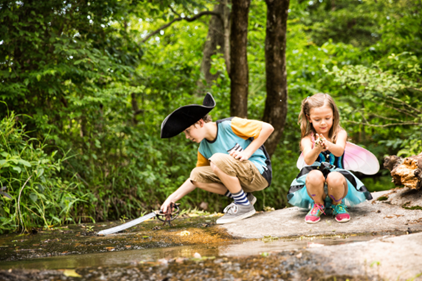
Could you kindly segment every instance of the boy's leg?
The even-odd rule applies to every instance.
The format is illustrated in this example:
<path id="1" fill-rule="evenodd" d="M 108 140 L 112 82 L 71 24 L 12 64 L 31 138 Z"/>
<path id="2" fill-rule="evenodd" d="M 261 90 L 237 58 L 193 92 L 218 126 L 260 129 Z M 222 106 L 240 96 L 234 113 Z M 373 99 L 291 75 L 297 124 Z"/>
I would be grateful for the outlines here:
<path id="1" fill-rule="evenodd" d="M 245 191 L 263 190 L 268 184 L 251 161 L 241 161 L 234 159 L 232 156 L 225 154 L 218 153 L 213 155 L 210 159 L 211 166 L 213 171 L 233 196 L 234 202 L 225 208 L 225 215 L 217 220 L 217 224 L 231 223 L 251 216 L 256 212 L 252 204 L 257 200 L 251 195 L 248 197 L 256 200 L 250 202 Z M 259 187 L 254 187 L 257 183 Z M 262 178 L 265 183 L 261 182 Z"/>
<path id="2" fill-rule="evenodd" d="M 247 197 L 247 194 L 243 192 L 239 179 L 236 177 L 228 175 L 222 171 L 218 166 L 211 162 L 211 166 L 198 167 L 193 170 L 190 177 L 191 181 L 196 187 L 200 188 L 209 192 L 220 194 L 234 199 L 237 204 L 245 205 L 249 205 L 250 203 Z M 225 156 L 230 157 L 228 161 L 239 161 L 226 154 Z"/>

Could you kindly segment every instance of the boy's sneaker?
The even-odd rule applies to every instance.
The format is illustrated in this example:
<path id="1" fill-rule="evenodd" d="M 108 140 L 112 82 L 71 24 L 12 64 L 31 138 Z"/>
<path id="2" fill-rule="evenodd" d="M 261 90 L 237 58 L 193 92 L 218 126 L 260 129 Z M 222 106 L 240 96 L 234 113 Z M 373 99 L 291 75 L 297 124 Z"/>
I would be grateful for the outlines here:
<path id="1" fill-rule="evenodd" d="M 321 220 L 320 216 L 323 214 L 325 214 L 324 209 L 325 209 L 324 205 L 320 204 L 314 202 L 311 209 L 308 213 L 305 218 L 305 222 L 307 223 L 311 223 L 311 224 L 319 222 Z"/>
<path id="2" fill-rule="evenodd" d="M 249 200 L 250 204 L 254 205 L 255 204 L 257 200 L 255 196 L 254 197 L 252 193 L 248 193 L 247 198 Z"/>
<path id="3" fill-rule="evenodd" d="M 332 207 L 334 216 L 336 221 L 341 223 L 346 222 L 347 222 L 350 220 L 350 216 L 348 212 L 344 203 L 342 201 L 340 204 L 336 205 L 333 204 Z"/>
<path id="4" fill-rule="evenodd" d="M 255 214 L 255 210 L 252 204 L 246 206 L 244 205 L 240 205 L 232 203 L 224 209 L 226 210 L 226 211 L 224 216 L 220 218 L 216 221 L 216 224 L 223 224 L 235 222 L 249 217 Z"/>
<path id="5" fill-rule="evenodd" d="M 250 203 L 250 204 L 254 205 L 255 204 L 257 200 L 255 196 L 254 197 L 252 193 L 248 193 L 247 198 Z M 231 206 L 235 204 L 233 201 L 232 203 L 225 207 L 225 210 L 224 208 L 223 213 L 227 213 L 228 209 L 232 207 Z"/>

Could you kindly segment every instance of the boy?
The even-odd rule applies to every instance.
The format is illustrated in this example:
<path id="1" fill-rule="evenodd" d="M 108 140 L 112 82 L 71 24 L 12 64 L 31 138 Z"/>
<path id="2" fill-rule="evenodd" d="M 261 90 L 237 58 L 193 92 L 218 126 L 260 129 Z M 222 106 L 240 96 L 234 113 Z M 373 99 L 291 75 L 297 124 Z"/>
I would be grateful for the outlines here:
<path id="1" fill-rule="evenodd" d="M 198 151 L 198 160 L 196 166 L 192 171 L 189 178 L 172 194 L 166 199 L 161 208 L 164 213 L 168 211 L 171 203 L 177 201 L 196 188 L 223 195 L 234 199 L 234 202 L 227 206 L 224 210 L 225 215 L 217 220 L 217 224 L 231 223 L 251 216 L 256 213 L 253 204 L 257 201 L 252 192 L 262 190 L 270 185 L 272 176 L 271 162 L 263 144 L 275 129 L 269 123 L 232 117 L 212 122 L 208 114 L 215 106 L 215 101 L 211 94 L 207 93 L 202 105 L 188 105 L 179 108 L 166 117 L 161 126 L 161 138 L 170 138 L 184 131 L 187 138 L 200 144 Z"/>

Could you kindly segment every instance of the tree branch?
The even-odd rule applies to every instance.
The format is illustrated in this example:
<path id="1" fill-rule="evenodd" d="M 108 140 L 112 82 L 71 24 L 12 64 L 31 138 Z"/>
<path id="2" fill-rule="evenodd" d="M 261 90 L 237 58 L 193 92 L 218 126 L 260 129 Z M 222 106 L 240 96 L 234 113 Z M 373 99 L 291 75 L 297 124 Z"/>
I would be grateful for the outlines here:
<path id="1" fill-rule="evenodd" d="M 189 18 L 190 17 L 179 17 L 174 19 L 170 22 L 162 26 L 158 29 L 146 36 L 141 42 L 143 43 L 156 34 L 170 26 L 175 22 L 184 20 L 190 22 L 194 21 L 205 15 L 211 15 L 215 16 L 220 19 L 224 26 L 224 22 L 222 16 L 218 13 L 210 11 L 205 11 L 200 13 L 199 13 L 193 17 Z M 173 11 L 173 8 L 172 11 L 176 14 L 178 14 Z"/>
<path id="2" fill-rule="evenodd" d="M 381 128 L 395 126 L 416 125 L 422 125 L 422 122 L 418 123 L 419 122 L 405 122 L 386 124 L 382 125 L 366 123 L 359 122 L 347 120 L 344 121 L 341 122 L 344 123 L 349 123 L 354 124 L 367 126 L 372 127 L 377 127 Z"/>

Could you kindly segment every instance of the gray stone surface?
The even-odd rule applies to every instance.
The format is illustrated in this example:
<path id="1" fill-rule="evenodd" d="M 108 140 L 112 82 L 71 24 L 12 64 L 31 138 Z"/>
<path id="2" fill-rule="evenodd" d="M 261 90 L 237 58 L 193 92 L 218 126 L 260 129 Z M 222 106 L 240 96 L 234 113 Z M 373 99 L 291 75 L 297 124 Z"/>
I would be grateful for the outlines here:
<path id="1" fill-rule="evenodd" d="M 420 188 L 419 190 L 411 189 L 404 187 L 406 188 L 397 188 L 393 190 L 384 195 L 389 198 L 386 201 L 394 205 L 395 205 L 407 208 L 413 208 L 415 209 L 420 208 L 422 211 L 422 191 Z"/>
<path id="2" fill-rule="evenodd" d="M 310 235 L 318 235 L 339 234 L 383 232 L 401 231 L 405 232 L 409 230 L 414 231 L 422 231 L 422 210 L 408 210 L 396 205 L 393 205 L 386 201 L 380 201 L 376 199 L 381 196 L 390 193 L 390 191 L 372 193 L 374 199 L 360 204 L 352 208 L 348 208 L 351 215 L 351 220 L 347 223 L 337 223 L 331 215 L 323 216 L 321 221 L 316 224 L 307 224 L 303 221 L 307 211 L 303 209 L 295 207 L 287 208 L 270 212 L 256 214 L 252 217 L 235 223 L 222 225 L 231 235 L 241 238 L 262 238 L 266 236 L 283 237 Z"/>
<path id="3" fill-rule="evenodd" d="M 325 266 L 331 266 L 331 275 L 364 276 L 368 276 L 371 280 L 378 279 L 380 276 L 382 280 L 422 280 L 422 232 L 417 234 L 403 235 L 398 237 L 388 238 L 379 238 L 366 242 L 360 242 L 351 244 L 307 249 L 315 258 L 325 262 Z"/>
<path id="4" fill-rule="evenodd" d="M 288 208 L 272 212 L 260 213 L 248 219 L 235 223 L 222 226 L 233 236 L 243 238 L 262 238 L 266 236 L 281 237 L 308 236 L 324 236 L 336 234 L 352 234 L 367 233 L 386 234 L 386 236 L 369 241 L 330 246 L 324 246 L 299 250 L 305 254 L 311 254 L 312 258 L 320 262 L 325 278 L 332 276 L 342 276 L 351 277 L 351 280 L 361 280 L 357 276 L 363 276 L 365 280 L 422 280 L 422 233 L 412 233 L 422 231 L 422 210 L 418 209 L 412 210 L 401 208 L 407 202 L 407 206 L 417 206 L 422 198 L 418 192 L 401 189 L 397 190 L 373 193 L 374 200 L 366 202 L 352 208 L 348 208 L 352 218 L 350 222 L 341 224 L 335 221 L 331 215 L 323 216 L 321 221 L 316 224 L 307 224 L 303 221 L 307 211 L 296 207 Z M 376 200 L 381 196 L 388 200 Z M 403 234 L 395 238 L 394 234 Z M 299 277 L 297 280 L 306 280 Z M 295 255 L 301 256 L 296 251 Z"/>

